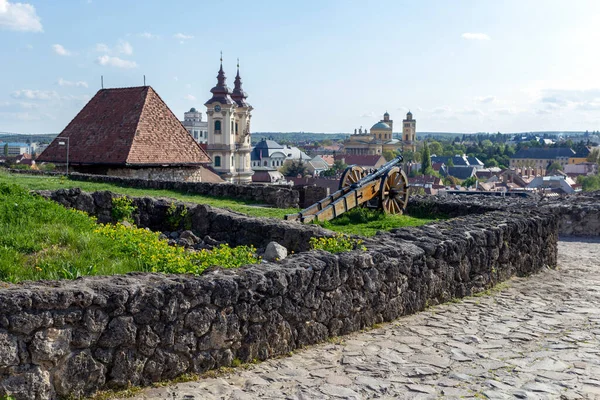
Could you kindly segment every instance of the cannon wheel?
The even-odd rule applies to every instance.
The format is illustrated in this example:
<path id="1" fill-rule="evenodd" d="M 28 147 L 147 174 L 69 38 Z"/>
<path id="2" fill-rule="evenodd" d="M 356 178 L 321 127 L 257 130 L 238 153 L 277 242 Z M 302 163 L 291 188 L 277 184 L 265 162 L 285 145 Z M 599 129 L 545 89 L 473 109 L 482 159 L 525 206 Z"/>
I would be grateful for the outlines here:
<path id="1" fill-rule="evenodd" d="M 398 167 L 392 167 L 384 176 L 381 181 L 380 192 L 381 206 L 386 214 L 402 214 L 406 207 L 408 202 L 408 180 L 406 174 Z"/>
<path id="2" fill-rule="evenodd" d="M 354 166 L 347 167 L 341 177 L 339 189 L 349 186 L 357 182 L 365 176 L 365 172 L 363 168 L 359 166 L 353 165 Z"/>

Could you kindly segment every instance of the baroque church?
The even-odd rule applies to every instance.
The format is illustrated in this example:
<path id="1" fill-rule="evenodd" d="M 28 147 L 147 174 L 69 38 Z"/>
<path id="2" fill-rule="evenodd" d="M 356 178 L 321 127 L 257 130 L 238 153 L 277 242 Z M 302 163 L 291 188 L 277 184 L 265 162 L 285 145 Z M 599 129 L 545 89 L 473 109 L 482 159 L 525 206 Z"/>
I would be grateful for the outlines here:
<path id="1" fill-rule="evenodd" d="M 212 96 L 205 104 L 207 111 L 208 134 L 206 149 L 212 160 L 212 167 L 225 181 L 236 183 L 251 183 L 253 172 L 250 161 L 251 143 L 250 123 L 253 107 L 246 102 L 247 93 L 243 91 L 238 62 L 233 91 L 227 86 L 221 58 L 221 64 L 218 73 L 216 86 L 211 89 Z"/>
<path id="2" fill-rule="evenodd" d="M 410 110 L 403 121 L 402 130 L 402 140 L 393 139 L 393 123 L 388 112 L 385 112 L 382 119 L 371 127 L 369 131 L 361 129 L 355 129 L 354 134 L 344 141 L 344 150 L 346 154 L 357 155 L 381 155 L 386 151 L 409 150 L 416 151 L 416 120 L 414 120 Z"/>

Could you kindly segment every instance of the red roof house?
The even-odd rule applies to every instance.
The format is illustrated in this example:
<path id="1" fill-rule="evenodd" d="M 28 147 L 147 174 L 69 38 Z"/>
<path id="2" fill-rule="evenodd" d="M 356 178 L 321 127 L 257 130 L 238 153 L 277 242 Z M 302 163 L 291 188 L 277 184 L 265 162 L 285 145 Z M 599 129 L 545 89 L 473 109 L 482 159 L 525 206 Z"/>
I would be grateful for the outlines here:
<path id="1" fill-rule="evenodd" d="M 149 177 L 148 173 L 122 173 L 122 167 L 137 170 L 145 168 L 154 168 L 152 176 L 161 180 L 161 171 L 169 170 L 164 179 L 173 179 L 177 176 L 182 180 L 199 180 L 200 172 L 195 179 L 187 179 L 186 175 L 195 174 L 193 167 L 198 168 L 210 162 L 210 158 L 207 154 L 193 138 L 151 86 L 101 89 L 84 107 L 68 125 L 38 157 L 37 162 L 67 163 L 67 146 L 70 166 L 81 166 L 82 172 L 97 172 L 93 169 L 111 175 L 109 168 L 116 172 L 115 168 L 121 168 L 120 172 L 114 175 Z M 174 174 L 173 168 L 187 168 L 183 174 Z"/>

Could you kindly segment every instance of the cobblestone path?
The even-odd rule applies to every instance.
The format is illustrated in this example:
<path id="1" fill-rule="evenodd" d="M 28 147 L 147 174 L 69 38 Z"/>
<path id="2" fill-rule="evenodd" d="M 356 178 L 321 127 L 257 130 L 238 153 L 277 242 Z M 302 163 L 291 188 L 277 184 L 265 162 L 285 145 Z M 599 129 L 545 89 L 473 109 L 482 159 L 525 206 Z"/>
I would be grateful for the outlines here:
<path id="1" fill-rule="evenodd" d="M 585 398 L 600 398 L 600 240 L 566 239 L 559 242 L 559 270 L 547 270 L 528 278 L 517 278 L 509 281 L 507 289 L 489 296 L 470 298 L 460 302 L 441 305 L 415 315 L 404 317 L 376 329 L 343 337 L 340 342 L 320 344 L 300 351 L 290 357 L 267 361 L 247 369 L 217 378 L 144 390 L 136 399 L 338 399 L 521 398 Z"/>

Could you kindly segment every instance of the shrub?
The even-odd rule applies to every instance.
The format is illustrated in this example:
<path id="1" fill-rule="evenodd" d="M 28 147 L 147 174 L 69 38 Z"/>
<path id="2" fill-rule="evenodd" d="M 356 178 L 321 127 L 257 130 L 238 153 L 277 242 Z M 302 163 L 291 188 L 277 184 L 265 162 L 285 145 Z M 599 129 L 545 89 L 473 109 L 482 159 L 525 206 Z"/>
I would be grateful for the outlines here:
<path id="1" fill-rule="evenodd" d="M 125 196 L 120 196 L 112 199 L 112 208 L 111 213 L 113 218 L 117 221 L 132 221 L 132 215 L 136 208 L 133 204 L 133 200 Z"/>
<path id="2" fill-rule="evenodd" d="M 191 221 L 190 216 L 188 213 L 188 208 L 184 205 L 178 206 L 174 203 L 171 203 L 167 211 L 167 222 L 172 229 L 179 229 L 183 221 L 184 229 L 191 229 Z"/>
<path id="3" fill-rule="evenodd" d="M 168 241 L 159 239 L 157 232 L 121 225 L 98 225 L 94 219 L 81 211 L 66 208 L 56 203 L 31 194 L 21 186 L 0 183 L 0 281 L 11 282 L 46 279 L 73 279 L 86 275 L 103 275 L 122 274 L 133 271 L 146 271 L 170 273 L 190 273 L 199 274 L 212 265 L 219 265 L 229 269 L 260 262 L 253 247 L 244 246 L 232 248 L 224 244 L 210 251 L 190 252 L 181 247 L 168 246 Z"/>
<path id="4" fill-rule="evenodd" d="M 356 250 L 361 250 L 365 251 L 366 247 L 363 245 L 363 241 L 359 239 L 354 239 L 342 234 L 337 234 L 332 237 L 319 237 L 321 238 L 312 237 L 310 240 L 311 249 L 327 251 L 331 253 L 338 253 Z"/>
<path id="5" fill-rule="evenodd" d="M 130 227 L 120 224 L 113 225 L 107 224 L 98 227 L 95 231 L 111 239 L 115 242 L 119 252 L 126 257 L 134 257 L 140 264 L 140 269 L 147 272 L 184 273 L 201 274 L 205 269 L 211 266 L 221 266 L 225 268 L 235 268 L 248 264 L 257 264 L 261 259 L 255 255 L 256 249 L 251 246 L 241 246 L 232 248 L 225 244 L 219 246 L 212 250 L 202 250 L 198 252 L 189 251 L 182 247 L 169 246 L 167 240 L 159 239 L 159 233 L 140 228 Z"/>

